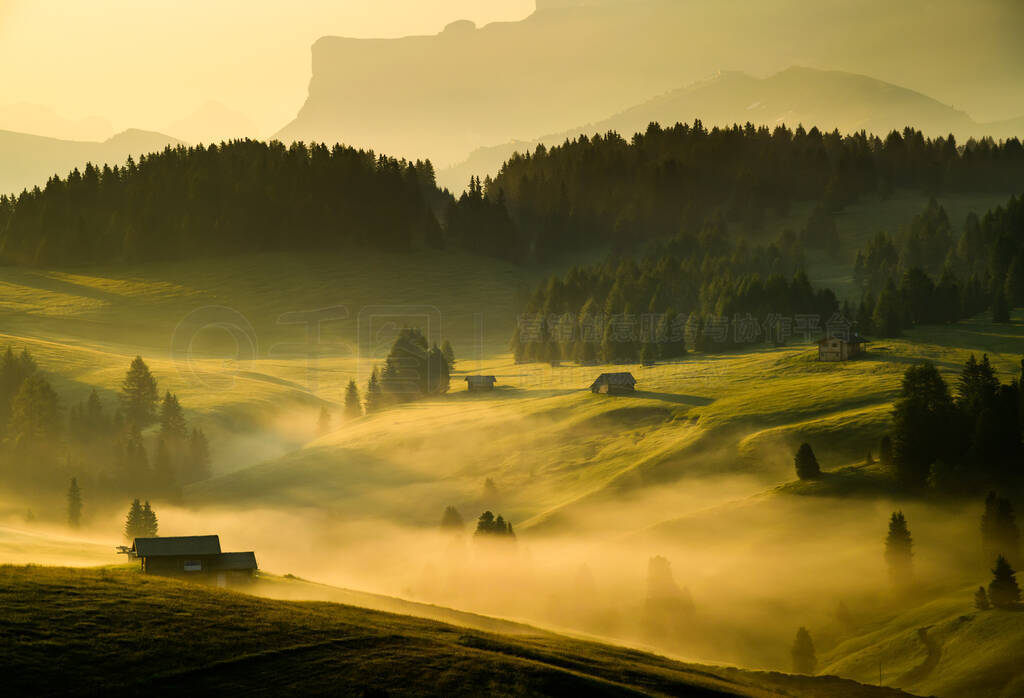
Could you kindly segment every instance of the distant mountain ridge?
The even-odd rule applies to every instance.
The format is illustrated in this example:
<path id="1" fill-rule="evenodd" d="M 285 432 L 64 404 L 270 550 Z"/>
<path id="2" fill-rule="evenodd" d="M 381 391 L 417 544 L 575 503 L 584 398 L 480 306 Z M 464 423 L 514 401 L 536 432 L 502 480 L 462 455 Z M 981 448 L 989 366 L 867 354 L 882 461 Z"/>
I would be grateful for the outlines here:
<path id="1" fill-rule="evenodd" d="M 756 4 L 741 0 L 545 0 L 530 17 L 518 22 L 498 22 L 477 28 L 471 22 L 455 22 L 436 35 L 385 39 L 321 38 L 312 46 L 312 74 L 308 97 L 295 119 L 276 134 L 283 140 L 339 142 L 408 157 L 430 157 L 439 168 L 458 162 L 480 146 L 562 131 L 600 116 L 616 113 L 723 69 L 776 73 L 794 65 L 869 75 L 890 83 L 911 86 L 946 103 L 969 105 L 971 112 L 990 120 L 1024 113 L 1024 52 L 1019 51 L 1018 27 L 1024 25 L 1024 4 L 987 0 L 967 4 L 949 0 L 910 0 L 896 5 L 882 0 L 857 2 L 786 0 Z"/>
<path id="2" fill-rule="evenodd" d="M 762 80 L 740 72 L 722 72 L 710 79 L 668 92 L 600 121 L 528 141 L 515 141 L 478 149 L 464 162 L 438 173 L 439 183 L 453 190 L 462 189 L 471 175 L 494 175 L 513 152 L 533 151 L 539 144 L 554 145 L 579 136 L 615 131 L 628 138 L 634 133 L 642 131 L 652 122 L 668 125 L 700 119 L 706 127 L 750 123 L 773 126 L 782 123 L 792 128 L 799 124 L 848 133 L 864 130 L 881 136 L 909 125 L 932 137 L 953 134 L 960 140 L 988 136 L 998 139 L 1024 136 L 1024 117 L 989 123 L 977 123 L 968 114 L 918 92 L 866 76 L 836 71 L 825 71 L 802 67 L 792 67 Z"/>
<path id="3" fill-rule="evenodd" d="M 181 144 L 179 140 L 163 134 L 135 129 L 128 129 L 102 142 L 84 141 L 72 141 L 0 130 L 0 194 L 10 194 L 44 184 L 53 175 L 66 176 L 73 168 L 83 168 L 88 161 L 96 165 L 109 164 L 123 164 L 129 156 L 133 157 Z"/>

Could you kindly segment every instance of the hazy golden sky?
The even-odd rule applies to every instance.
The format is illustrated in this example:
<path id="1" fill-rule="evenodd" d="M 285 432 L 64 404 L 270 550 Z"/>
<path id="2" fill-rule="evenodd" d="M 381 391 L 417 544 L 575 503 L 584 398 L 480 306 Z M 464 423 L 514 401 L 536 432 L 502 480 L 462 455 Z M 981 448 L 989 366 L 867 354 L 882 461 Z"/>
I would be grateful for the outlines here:
<path id="1" fill-rule="evenodd" d="M 213 99 L 246 114 L 266 136 L 293 118 L 304 100 L 310 73 L 310 45 L 320 36 L 388 37 L 436 32 L 455 19 L 470 19 L 478 23 L 521 19 L 533 11 L 534 0 L 0 0 L 0 106 L 24 102 L 52 107 L 65 117 L 102 116 L 117 129 L 133 127 L 160 130 Z"/>

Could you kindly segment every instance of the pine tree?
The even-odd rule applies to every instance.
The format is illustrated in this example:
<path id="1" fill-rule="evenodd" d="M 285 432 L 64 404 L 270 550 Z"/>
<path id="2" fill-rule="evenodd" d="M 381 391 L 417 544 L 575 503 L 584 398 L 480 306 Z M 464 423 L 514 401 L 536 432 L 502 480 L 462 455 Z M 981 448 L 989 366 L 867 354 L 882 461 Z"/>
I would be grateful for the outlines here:
<path id="1" fill-rule="evenodd" d="M 808 631 L 805 627 L 800 627 L 797 632 L 791 651 L 792 663 L 794 673 L 801 674 L 812 675 L 816 672 L 817 666 L 817 662 L 815 648 L 811 637 Z"/>
<path id="2" fill-rule="evenodd" d="M 1001 285 L 996 291 L 992 302 L 991 313 L 991 319 L 993 323 L 1005 324 L 1010 322 L 1010 311 L 1006 296 Z"/>
<path id="3" fill-rule="evenodd" d="M 383 406 L 383 392 L 381 386 L 377 367 L 375 367 L 368 381 L 365 399 L 365 411 L 367 415 L 378 412 Z"/>
<path id="4" fill-rule="evenodd" d="M 165 395 L 161 404 L 160 415 L 160 422 L 161 426 L 160 437 L 168 442 L 173 444 L 184 440 L 188 432 L 188 426 L 182 409 L 176 396 L 168 391 Z"/>
<path id="5" fill-rule="evenodd" d="M 890 521 L 885 547 L 885 557 L 889 572 L 890 580 L 896 585 L 906 585 L 912 578 L 913 541 L 905 517 L 901 510 L 892 514 Z"/>
<path id="6" fill-rule="evenodd" d="M 796 473 L 799 479 L 803 480 L 814 479 L 821 475 L 820 467 L 811 446 L 806 442 L 801 444 L 794 458 Z"/>
<path id="7" fill-rule="evenodd" d="M 326 405 L 322 405 L 319 414 L 317 422 L 317 431 L 318 435 L 322 436 L 330 432 L 332 415 L 330 411 Z"/>
<path id="8" fill-rule="evenodd" d="M 141 526 L 143 533 L 143 537 L 156 537 L 158 534 L 158 521 L 156 516 L 152 509 L 149 501 L 147 500 L 142 507 L 141 512 Z"/>
<path id="9" fill-rule="evenodd" d="M 188 457 L 188 466 L 185 480 L 186 484 L 208 479 L 211 473 L 211 461 L 208 442 L 203 430 L 194 427 L 189 438 Z"/>
<path id="10" fill-rule="evenodd" d="M 81 492 L 76 478 L 71 478 L 69 488 L 67 493 L 68 515 L 68 525 L 72 528 L 79 528 L 81 523 L 82 505 L 82 501 Z"/>
<path id="11" fill-rule="evenodd" d="M 880 294 L 872 316 L 872 325 L 876 333 L 883 337 L 898 337 L 901 333 L 903 322 L 903 309 L 899 299 L 899 294 L 891 277 L 887 284 Z"/>
<path id="12" fill-rule="evenodd" d="M 445 339 L 441 349 L 448 365 L 449 372 L 453 371 L 455 367 L 455 354 L 452 345 L 449 340 Z"/>
<path id="13" fill-rule="evenodd" d="M 167 444 L 163 438 L 158 438 L 157 447 L 153 462 L 153 473 L 157 490 L 166 495 L 176 495 L 177 477 Z"/>
<path id="14" fill-rule="evenodd" d="M 344 413 L 347 419 L 355 419 L 361 417 L 363 413 L 361 399 L 357 385 L 354 380 L 350 380 L 346 388 L 344 403 Z"/>
<path id="15" fill-rule="evenodd" d="M 60 429 L 60 407 L 57 395 L 45 377 L 35 372 L 23 380 L 17 394 L 11 404 L 11 413 L 10 434 L 16 444 L 47 443 L 56 437 Z"/>
<path id="16" fill-rule="evenodd" d="M 1020 307 L 1024 306 L 1024 250 L 1015 256 L 1008 269 L 1004 288 L 1009 307 Z"/>
<path id="17" fill-rule="evenodd" d="M 997 558 L 993 573 L 993 579 L 988 588 L 988 593 L 991 604 L 998 608 L 1007 608 L 1015 606 L 1021 600 L 1021 593 L 1015 576 L 1015 572 L 1006 558 L 1001 555 Z"/>
<path id="18" fill-rule="evenodd" d="M 148 367 L 141 357 L 137 356 L 132 362 L 123 382 L 121 390 L 121 405 L 126 421 L 142 429 L 156 421 L 156 409 L 158 398 L 157 384 Z"/>
<path id="19" fill-rule="evenodd" d="M 984 586 L 980 586 L 976 592 L 974 597 L 975 603 L 975 607 L 977 610 L 984 611 L 989 609 L 991 605 Z"/>
<path id="20" fill-rule="evenodd" d="M 880 441 L 879 450 L 879 461 L 883 466 L 890 467 L 893 465 L 893 460 L 892 441 L 890 435 L 884 435 Z"/>
<path id="21" fill-rule="evenodd" d="M 442 532 L 463 532 L 465 525 L 464 519 L 458 510 L 453 506 L 449 504 L 444 511 L 440 525 Z"/>
<path id="22" fill-rule="evenodd" d="M 126 518 L 124 533 L 125 537 L 129 540 L 139 537 L 145 537 L 145 532 L 142 507 L 139 499 L 134 499 L 132 503 L 128 514 Z"/>

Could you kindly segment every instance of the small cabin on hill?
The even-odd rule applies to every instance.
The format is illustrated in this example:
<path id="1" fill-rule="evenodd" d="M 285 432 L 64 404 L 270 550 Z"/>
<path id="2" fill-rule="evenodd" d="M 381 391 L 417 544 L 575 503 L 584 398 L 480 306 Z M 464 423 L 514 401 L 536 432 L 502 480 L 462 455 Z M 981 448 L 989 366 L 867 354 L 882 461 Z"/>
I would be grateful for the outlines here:
<path id="1" fill-rule="evenodd" d="M 847 338 L 830 336 L 818 340 L 818 361 L 845 361 L 860 356 L 865 353 L 866 339 L 857 333 L 851 333 Z"/>
<path id="2" fill-rule="evenodd" d="M 591 391 L 596 394 L 607 394 L 611 395 L 631 393 L 635 391 L 636 380 L 629 372 L 619 372 L 617 373 L 603 373 L 596 379 L 590 387 Z"/>
<path id="3" fill-rule="evenodd" d="M 167 576 L 179 576 L 214 581 L 222 587 L 230 582 L 239 582 L 253 577 L 258 568 L 254 552 L 222 552 L 218 535 L 136 538 L 130 548 L 122 546 L 121 551 L 140 561 L 143 573 Z"/>
<path id="4" fill-rule="evenodd" d="M 467 388 L 469 392 L 492 391 L 496 382 L 495 376 L 491 375 L 473 375 L 471 376 L 466 376 Z"/>

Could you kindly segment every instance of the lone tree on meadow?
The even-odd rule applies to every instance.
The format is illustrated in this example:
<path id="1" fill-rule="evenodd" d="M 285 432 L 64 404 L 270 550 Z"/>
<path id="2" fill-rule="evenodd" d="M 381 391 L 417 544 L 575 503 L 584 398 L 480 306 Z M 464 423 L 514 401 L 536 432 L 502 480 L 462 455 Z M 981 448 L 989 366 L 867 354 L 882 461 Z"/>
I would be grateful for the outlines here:
<path id="1" fill-rule="evenodd" d="M 363 413 L 362 408 L 361 399 L 357 385 L 354 380 L 350 380 L 346 388 L 344 403 L 344 414 L 347 419 L 355 419 L 361 417 Z"/>
<path id="2" fill-rule="evenodd" d="M 122 383 L 120 399 L 123 413 L 125 418 L 128 423 L 142 429 L 156 421 L 156 411 L 159 398 L 156 381 L 141 356 L 136 356 L 132 362 Z"/>
<path id="3" fill-rule="evenodd" d="M 984 611 L 989 609 L 991 604 L 990 605 L 989 599 L 984 586 L 979 586 L 979 587 L 974 596 L 975 608 L 978 610 Z"/>
<path id="4" fill-rule="evenodd" d="M 69 488 L 67 493 L 68 515 L 68 525 L 72 528 L 79 528 L 81 523 L 82 503 L 81 491 L 77 482 L 77 478 L 71 478 Z"/>
<path id="5" fill-rule="evenodd" d="M 885 557 L 891 582 L 896 585 L 905 585 L 912 579 L 912 573 L 913 541 L 904 514 L 900 511 L 892 513 L 885 545 Z"/>
<path id="6" fill-rule="evenodd" d="M 800 627 L 797 632 L 791 651 L 792 663 L 794 673 L 801 674 L 811 675 L 815 673 L 817 666 L 817 662 L 815 649 L 813 641 L 808 631 L 805 627 Z"/>
<path id="7" fill-rule="evenodd" d="M 988 595 L 992 605 L 998 608 L 1009 608 L 1019 604 L 1021 597 L 1021 592 L 1015 577 L 1015 572 L 1006 558 L 1001 555 L 997 558 L 993 573 L 993 579 L 988 588 Z"/>
<path id="8" fill-rule="evenodd" d="M 813 479 L 819 477 L 821 473 L 820 468 L 813 451 L 810 445 L 806 442 L 801 444 L 795 456 L 795 465 L 796 473 L 799 479 L 804 480 Z"/>

